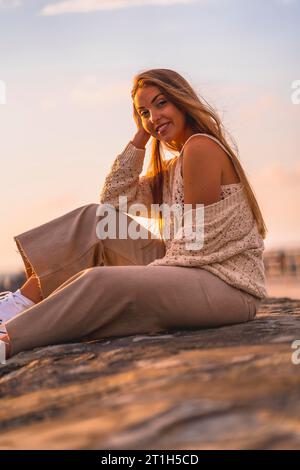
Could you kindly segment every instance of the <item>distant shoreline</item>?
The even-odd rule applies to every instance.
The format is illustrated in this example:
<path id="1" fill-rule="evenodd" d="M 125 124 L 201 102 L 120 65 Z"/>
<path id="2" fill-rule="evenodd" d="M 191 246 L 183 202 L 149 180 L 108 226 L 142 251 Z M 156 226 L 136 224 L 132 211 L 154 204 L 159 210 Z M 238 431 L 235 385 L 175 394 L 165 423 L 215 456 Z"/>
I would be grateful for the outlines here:
<path id="1" fill-rule="evenodd" d="M 288 297 L 300 300 L 300 276 L 291 277 L 293 276 L 281 276 L 277 278 L 274 277 L 266 279 L 266 286 L 269 297 Z"/>

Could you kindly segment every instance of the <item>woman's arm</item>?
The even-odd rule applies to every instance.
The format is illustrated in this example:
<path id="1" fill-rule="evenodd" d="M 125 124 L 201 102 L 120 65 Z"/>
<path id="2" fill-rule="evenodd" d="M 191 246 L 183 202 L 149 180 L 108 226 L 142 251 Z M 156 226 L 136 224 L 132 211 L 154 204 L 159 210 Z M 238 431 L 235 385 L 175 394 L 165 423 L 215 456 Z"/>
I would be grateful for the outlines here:
<path id="1" fill-rule="evenodd" d="M 119 208 L 119 196 L 127 196 L 127 213 L 132 204 L 141 203 L 146 207 L 138 214 L 143 217 L 151 217 L 151 203 L 153 202 L 150 184 L 152 177 L 140 176 L 143 168 L 144 159 L 146 150 L 145 146 L 147 142 L 145 134 L 137 132 L 132 140 L 126 146 L 122 153 L 117 156 L 108 175 L 106 176 L 100 197 L 100 203 L 107 203 L 112 205 L 116 208 Z"/>
<path id="2" fill-rule="evenodd" d="M 221 197 L 222 155 L 224 152 L 218 145 L 206 136 L 195 135 L 186 145 L 184 150 L 182 167 L 183 171 L 184 189 L 184 203 L 191 204 L 193 208 L 198 204 L 208 205 L 213 204 L 219 201 Z"/>

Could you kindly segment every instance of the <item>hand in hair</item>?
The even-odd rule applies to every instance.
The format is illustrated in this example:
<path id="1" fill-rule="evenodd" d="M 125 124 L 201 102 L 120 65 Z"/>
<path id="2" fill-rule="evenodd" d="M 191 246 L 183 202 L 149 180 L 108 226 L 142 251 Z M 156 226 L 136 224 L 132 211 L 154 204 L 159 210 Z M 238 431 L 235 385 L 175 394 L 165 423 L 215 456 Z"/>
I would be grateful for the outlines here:
<path id="1" fill-rule="evenodd" d="M 151 134 L 146 131 L 143 126 L 141 118 L 135 107 L 134 102 L 133 105 L 133 117 L 135 121 L 137 127 L 137 131 L 141 139 L 142 140 L 143 140 L 145 144 L 147 143 L 151 136 Z"/>

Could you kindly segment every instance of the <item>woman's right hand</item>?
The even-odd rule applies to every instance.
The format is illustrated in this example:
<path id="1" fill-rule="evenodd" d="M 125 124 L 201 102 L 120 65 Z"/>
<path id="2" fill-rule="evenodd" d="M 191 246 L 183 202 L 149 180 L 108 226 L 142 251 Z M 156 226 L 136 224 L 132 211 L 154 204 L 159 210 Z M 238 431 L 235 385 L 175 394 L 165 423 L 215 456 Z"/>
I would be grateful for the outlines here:
<path id="1" fill-rule="evenodd" d="M 145 145 L 147 143 L 151 136 L 151 134 L 144 129 L 141 118 L 135 107 L 134 102 L 133 105 L 133 117 L 137 127 L 137 133 L 139 136 L 141 140 L 145 141 Z"/>

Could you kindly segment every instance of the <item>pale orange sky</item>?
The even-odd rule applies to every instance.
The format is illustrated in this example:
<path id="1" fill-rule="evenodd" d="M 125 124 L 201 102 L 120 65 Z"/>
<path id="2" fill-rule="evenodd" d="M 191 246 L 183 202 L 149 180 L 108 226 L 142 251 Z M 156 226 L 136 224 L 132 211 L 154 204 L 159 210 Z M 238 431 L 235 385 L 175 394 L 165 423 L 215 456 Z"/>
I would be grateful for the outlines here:
<path id="1" fill-rule="evenodd" d="M 124 1 L 121 7 L 103 9 L 101 0 L 91 12 L 48 10 L 41 15 L 41 9 L 47 2 L 32 0 L 16 4 L 8 0 L 0 3 L 0 14 L 3 20 L 0 32 L 0 42 L 2 46 L 0 78 L 6 85 L 6 105 L 0 105 L 0 149 L 2 161 L 1 192 L 0 272 L 15 270 L 23 266 L 13 240 L 14 236 L 90 202 L 98 202 L 102 183 L 117 154 L 122 151 L 135 132 L 131 111 L 130 89 L 132 76 L 142 69 L 161 67 L 174 69 L 185 76 L 199 93 L 217 109 L 226 127 L 238 145 L 241 160 L 257 197 L 269 231 L 265 242 L 266 248 L 298 245 L 300 238 L 300 149 L 299 138 L 300 106 L 291 102 L 292 83 L 300 77 L 294 46 L 299 43 L 299 1 L 239 2 L 235 0 L 176 2 L 171 0 L 165 6 L 139 1 L 134 8 Z"/>

